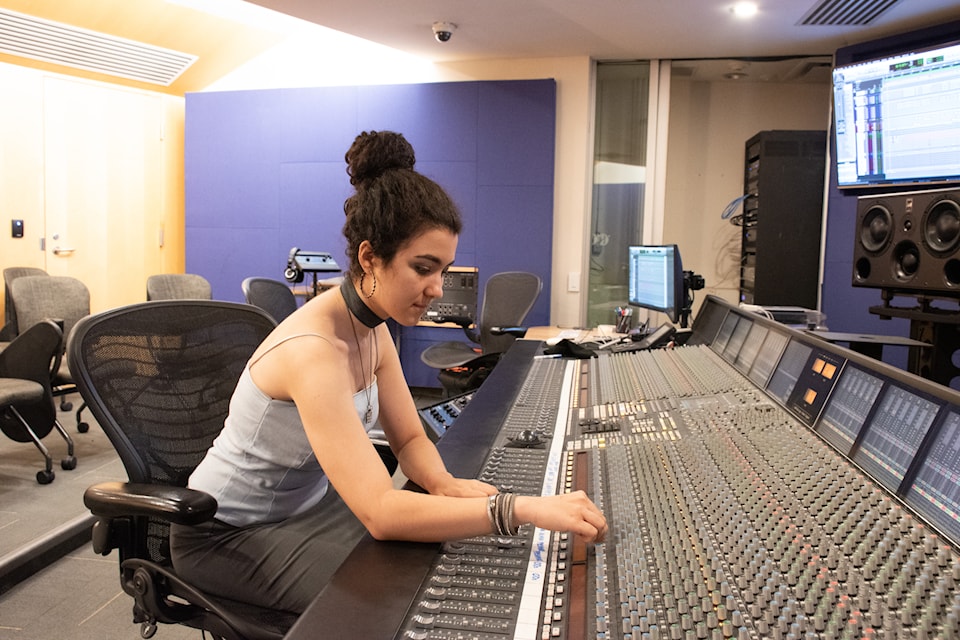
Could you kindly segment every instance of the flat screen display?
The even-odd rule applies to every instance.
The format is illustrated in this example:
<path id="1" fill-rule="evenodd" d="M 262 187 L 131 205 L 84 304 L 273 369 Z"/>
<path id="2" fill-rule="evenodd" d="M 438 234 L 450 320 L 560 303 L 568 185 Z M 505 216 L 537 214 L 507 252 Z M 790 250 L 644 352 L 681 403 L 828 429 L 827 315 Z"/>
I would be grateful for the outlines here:
<path id="1" fill-rule="evenodd" d="M 741 319 L 740 315 L 733 313 L 728 313 L 723 322 L 711 347 L 715 352 L 721 355 L 723 354 L 735 328 Z"/>
<path id="2" fill-rule="evenodd" d="M 794 389 L 797 382 L 806 367 L 812 348 L 798 341 L 791 341 L 779 362 L 768 386 L 768 390 L 785 405 Z"/>
<path id="3" fill-rule="evenodd" d="M 952 409 L 939 429 L 935 440 L 923 461 L 905 498 L 906 502 L 948 535 L 955 542 L 960 542 L 960 413 Z"/>
<path id="4" fill-rule="evenodd" d="M 897 491 L 909 466 L 917 452 L 939 409 L 937 404 L 909 390 L 890 385 L 882 392 L 879 404 L 868 424 L 860 446 L 855 450 L 853 458 L 865 471 L 891 491 Z"/>
<path id="5" fill-rule="evenodd" d="M 883 380 L 856 367 L 848 366 L 844 371 L 835 389 L 830 397 L 825 411 L 817 428 L 818 433 L 845 455 L 849 454 L 882 388 Z"/>
<path id="6" fill-rule="evenodd" d="M 750 323 L 754 325 L 750 329 L 749 333 L 733 364 L 742 373 L 747 373 L 752 366 L 757 356 L 766 336 L 768 329 L 758 323 L 756 324 Z"/>
<path id="7" fill-rule="evenodd" d="M 765 388 L 771 373 L 776 366 L 789 340 L 787 335 L 771 330 L 767 334 L 763 344 L 749 373 L 749 378 L 761 388 Z"/>
<path id="8" fill-rule="evenodd" d="M 682 262 L 677 245 L 644 245 L 628 247 L 628 301 L 629 305 L 665 313 L 672 323 L 678 322 L 684 301 L 683 275 Z"/>
<path id="9" fill-rule="evenodd" d="M 833 71 L 834 116 L 838 186 L 844 188 L 892 185 L 919 185 L 960 182 L 960 75 L 960 41 L 929 48 L 836 66 Z"/>

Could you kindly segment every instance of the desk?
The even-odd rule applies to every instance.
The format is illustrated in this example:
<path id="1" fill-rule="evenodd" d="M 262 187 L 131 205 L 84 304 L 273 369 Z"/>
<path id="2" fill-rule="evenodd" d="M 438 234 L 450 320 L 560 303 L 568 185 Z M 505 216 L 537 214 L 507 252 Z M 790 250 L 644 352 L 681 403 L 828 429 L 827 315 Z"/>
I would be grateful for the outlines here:
<path id="1" fill-rule="evenodd" d="M 602 325 L 593 329 L 577 328 L 573 329 L 550 326 L 536 326 L 528 328 L 523 339 L 545 341 L 557 338 L 565 338 L 575 342 L 580 342 L 601 339 L 617 339 L 624 338 L 627 334 L 616 333 L 613 325 Z"/>
<path id="2" fill-rule="evenodd" d="M 930 344 L 918 340 L 897 336 L 890 336 L 841 332 L 806 330 L 807 334 L 832 343 L 840 342 L 849 344 L 850 349 L 856 352 L 878 360 L 882 360 L 882 350 L 884 345 L 905 346 L 912 348 L 929 348 Z"/>

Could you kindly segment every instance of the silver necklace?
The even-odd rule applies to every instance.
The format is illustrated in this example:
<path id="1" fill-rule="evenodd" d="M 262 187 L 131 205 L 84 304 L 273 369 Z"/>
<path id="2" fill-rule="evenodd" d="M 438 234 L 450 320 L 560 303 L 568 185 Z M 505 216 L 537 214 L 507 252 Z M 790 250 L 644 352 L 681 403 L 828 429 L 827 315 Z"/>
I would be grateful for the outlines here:
<path id="1" fill-rule="evenodd" d="M 372 418 L 372 413 L 371 390 L 375 368 L 375 363 L 379 358 L 379 346 L 376 339 L 375 331 L 371 334 L 370 355 L 371 374 L 370 379 L 370 383 L 368 386 L 364 367 L 361 347 L 354 323 L 354 318 L 348 307 L 348 316 L 355 341 L 357 347 L 358 357 L 360 364 L 362 381 L 364 392 L 366 399 L 366 408 L 363 421 L 365 426 L 369 425 Z M 376 356 L 374 356 L 374 347 L 376 347 Z"/>

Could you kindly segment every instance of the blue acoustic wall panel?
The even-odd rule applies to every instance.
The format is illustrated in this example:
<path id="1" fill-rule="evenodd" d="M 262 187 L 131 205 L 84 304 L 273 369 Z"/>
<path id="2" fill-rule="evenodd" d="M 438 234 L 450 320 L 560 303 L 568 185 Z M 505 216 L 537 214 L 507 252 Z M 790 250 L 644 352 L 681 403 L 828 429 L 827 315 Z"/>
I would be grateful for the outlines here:
<path id="1" fill-rule="evenodd" d="M 291 247 L 331 253 L 342 267 L 348 266 L 342 234 L 343 202 L 352 193 L 343 156 L 357 134 L 367 130 L 394 130 L 404 134 L 417 152 L 417 169 L 445 187 L 459 206 L 465 225 L 458 245 L 457 264 L 479 267 L 481 288 L 492 272 L 523 269 L 535 272 L 549 285 L 552 258 L 553 192 L 556 86 L 554 80 L 532 80 L 196 93 L 186 95 L 185 159 L 186 269 L 210 279 L 215 299 L 241 301 L 240 281 L 252 275 L 280 279 Z M 416 327 L 396 331 L 408 382 L 415 386 L 437 386 L 436 373 L 419 363 L 421 349 L 440 339 L 464 339 L 458 328 Z M 532 325 L 549 323 L 550 293 L 547 285 L 527 322 Z"/>

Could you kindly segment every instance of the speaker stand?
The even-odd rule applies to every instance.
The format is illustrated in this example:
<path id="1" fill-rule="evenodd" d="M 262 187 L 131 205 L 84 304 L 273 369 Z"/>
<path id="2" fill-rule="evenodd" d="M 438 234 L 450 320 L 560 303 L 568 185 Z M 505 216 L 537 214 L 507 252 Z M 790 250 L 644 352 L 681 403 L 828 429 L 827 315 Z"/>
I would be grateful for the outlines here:
<path id="1" fill-rule="evenodd" d="M 956 378 L 960 383 L 960 360 L 954 361 L 954 354 L 960 352 L 960 311 L 935 307 L 931 305 L 932 298 L 916 295 L 918 304 L 914 307 L 891 306 L 890 301 L 893 295 L 883 290 L 884 305 L 870 307 L 869 311 L 883 319 L 898 318 L 910 319 L 910 338 L 932 345 L 924 349 L 910 347 L 908 354 L 908 370 L 916 375 L 949 387 Z"/>

